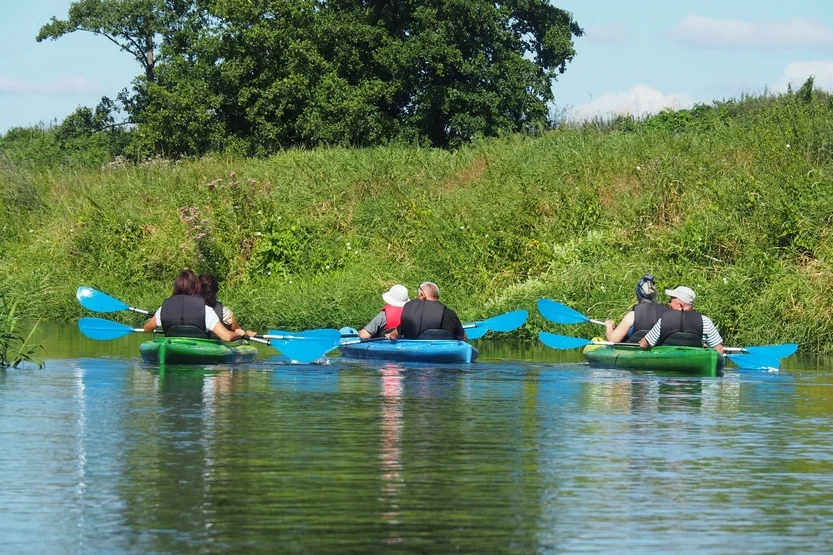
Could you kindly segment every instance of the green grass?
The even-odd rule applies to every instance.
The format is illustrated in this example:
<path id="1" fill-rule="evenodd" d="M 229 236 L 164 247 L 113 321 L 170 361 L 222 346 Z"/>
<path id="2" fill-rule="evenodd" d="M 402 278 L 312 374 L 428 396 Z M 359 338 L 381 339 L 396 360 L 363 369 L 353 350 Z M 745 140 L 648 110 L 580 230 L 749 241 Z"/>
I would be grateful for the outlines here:
<path id="1" fill-rule="evenodd" d="M 540 328 L 592 337 L 601 331 L 592 324 L 560 329 L 535 315 L 535 300 L 549 296 L 597 319 L 619 318 L 633 303 L 635 283 L 644 272 L 654 273 L 661 288 L 687 284 L 698 293 L 698 309 L 713 318 L 730 346 L 796 342 L 806 351 L 833 353 L 833 215 L 833 100 L 818 92 L 743 99 L 661 115 L 643 122 L 626 120 L 558 129 L 536 138 L 518 136 L 483 141 L 453 153 L 404 145 L 364 149 L 289 150 L 265 160 L 217 156 L 177 162 L 153 160 L 137 165 L 117 161 L 100 167 L 32 161 L 0 139 L 0 275 L 21 316 L 68 320 L 85 314 L 73 297 L 78 285 L 89 285 L 139 307 L 154 308 L 169 294 L 174 276 L 183 266 L 217 273 L 222 279 L 220 297 L 249 329 L 361 326 L 380 308 L 380 293 L 398 281 L 413 290 L 425 279 L 439 283 L 443 299 L 468 322 L 519 308 L 530 308 L 531 320 L 514 337 L 531 339 Z"/>

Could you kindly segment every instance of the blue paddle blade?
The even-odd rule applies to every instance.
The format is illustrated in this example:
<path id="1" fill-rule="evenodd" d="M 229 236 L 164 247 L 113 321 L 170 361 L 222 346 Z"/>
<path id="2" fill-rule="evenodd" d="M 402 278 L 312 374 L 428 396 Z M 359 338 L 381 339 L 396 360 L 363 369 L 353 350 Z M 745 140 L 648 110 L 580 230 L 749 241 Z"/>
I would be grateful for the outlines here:
<path id="1" fill-rule="evenodd" d="M 341 340 L 341 334 L 339 330 L 331 329 L 318 329 L 299 332 L 289 332 L 278 330 L 269 330 L 268 335 L 281 336 L 287 336 L 283 339 L 270 339 L 270 345 L 289 358 L 304 363 L 316 361 L 338 345 Z"/>
<path id="2" fill-rule="evenodd" d="M 484 327 L 473 327 L 475 328 L 466 329 L 466 335 L 467 339 L 472 340 L 479 339 L 483 337 L 489 330 L 488 328 Z"/>
<path id="3" fill-rule="evenodd" d="M 767 358 L 773 358 L 778 359 L 788 357 L 796 352 L 799 347 L 795 344 L 782 344 L 780 345 L 758 346 L 748 347 L 744 348 L 744 351 L 749 354 Z"/>
<path id="4" fill-rule="evenodd" d="M 591 321 L 588 317 L 560 303 L 547 299 L 542 298 L 538 301 L 537 306 L 539 311 L 544 318 L 558 324 L 570 324 L 585 323 Z"/>
<path id="5" fill-rule="evenodd" d="M 125 336 L 136 331 L 127 325 L 99 318 L 85 317 L 79 320 L 78 325 L 81 332 L 86 336 L 95 340 L 109 340 Z"/>
<path id="6" fill-rule="evenodd" d="M 103 312 L 103 313 L 129 310 L 129 305 L 106 294 L 85 286 L 82 286 L 77 289 L 76 296 L 79 302 L 83 307 L 95 312 Z"/>
<path id="7" fill-rule="evenodd" d="M 727 357 L 738 366 L 745 369 L 767 369 L 771 368 L 776 369 L 780 368 L 780 361 L 776 358 L 768 358 L 753 354 L 727 354 Z"/>
<path id="8" fill-rule="evenodd" d="M 556 349 L 572 349 L 585 346 L 594 342 L 583 338 L 580 338 L 565 336 L 542 331 L 543 332 L 539 332 L 539 340 L 547 346 Z"/>
<path id="9" fill-rule="evenodd" d="M 489 318 L 480 322 L 475 322 L 475 328 L 485 327 L 488 330 L 498 332 L 507 332 L 515 330 L 525 323 L 528 317 L 528 312 L 525 310 L 518 310 Z"/>

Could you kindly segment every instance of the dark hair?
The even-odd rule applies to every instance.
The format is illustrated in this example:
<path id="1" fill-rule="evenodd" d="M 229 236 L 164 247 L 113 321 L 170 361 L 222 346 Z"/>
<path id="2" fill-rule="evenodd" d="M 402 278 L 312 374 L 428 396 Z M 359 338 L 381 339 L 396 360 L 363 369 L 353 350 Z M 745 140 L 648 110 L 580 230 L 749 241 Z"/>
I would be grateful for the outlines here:
<path id="1" fill-rule="evenodd" d="M 173 293 L 175 295 L 198 295 L 200 292 L 200 283 L 195 273 L 189 269 L 185 269 L 178 275 L 175 281 Z"/>
<path id="2" fill-rule="evenodd" d="M 205 304 L 210 307 L 215 307 L 217 300 L 217 295 L 219 288 L 218 281 L 214 275 L 205 273 L 199 276 L 200 288 L 200 293 L 205 299 Z"/>

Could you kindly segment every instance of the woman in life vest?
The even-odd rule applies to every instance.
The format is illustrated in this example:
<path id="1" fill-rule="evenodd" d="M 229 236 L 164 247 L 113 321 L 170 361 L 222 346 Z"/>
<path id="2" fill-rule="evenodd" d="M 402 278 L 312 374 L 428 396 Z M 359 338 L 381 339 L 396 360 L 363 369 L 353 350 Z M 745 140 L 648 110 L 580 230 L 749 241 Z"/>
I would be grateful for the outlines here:
<path id="1" fill-rule="evenodd" d="M 209 332 L 213 332 L 216 336 L 224 341 L 232 341 L 247 336 L 243 329 L 238 329 L 233 332 L 226 329 L 215 312 L 205 304 L 205 300 L 200 294 L 200 283 L 195 273 L 190 270 L 183 270 L 177 277 L 174 284 L 173 295 L 164 301 L 154 315 L 144 326 L 145 332 L 153 332 L 158 326 L 162 327 L 166 336 L 206 338 Z"/>
<path id="2" fill-rule="evenodd" d="M 232 310 L 217 299 L 217 295 L 219 291 L 219 284 L 217 278 L 212 274 L 204 273 L 199 276 L 200 288 L 200 295 L 204 298 L 206 306 L 210 307 L 215 313 L 223 324 L 228 330 L 233 332 L 241 328 Z M 211 336 L 216 339 L 212 331 Z"/>
<path id="3" fill-rule="evenodd" d="M 400 325 L 402 311 L 406 303 L 410 300 L 408 291 L 406 287 L 400 284 L 396 284 L 381 296 L 386 304 L 374 318 L 363 328 L 359 332 L 360 339 L 368 339 L 376 337 L 382 337 L 386 333 Z"/>
<path id="4" fill-rule="evenodd" d="M 650 274 L 645 274 L 636 285 L 637 304 L 623 318 L 617 327 L 612 319 L 605 321 L 607 341 L 616 342 L 638 343 L 661 317 L 668 307 L 655 302 L 657 294 L 654 281 L 654 276 Z"/>

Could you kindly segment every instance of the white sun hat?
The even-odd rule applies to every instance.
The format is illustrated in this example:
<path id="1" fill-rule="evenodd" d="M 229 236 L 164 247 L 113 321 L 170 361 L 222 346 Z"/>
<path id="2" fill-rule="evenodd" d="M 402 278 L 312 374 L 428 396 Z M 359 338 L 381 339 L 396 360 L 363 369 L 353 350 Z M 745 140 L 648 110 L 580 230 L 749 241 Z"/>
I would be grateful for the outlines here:
<path id="1" fill-rule="evenodd" d="M 673 298 L 678 298 L 682 302 L 689 305 L 693 305 L 696 296 L 693 290 L 685 286 L 681 286 L 674 289 L 669 289 L 665 291 L 667 295 Z"/>
<path id="2" fill-rule="evenodd" d="M 391 289 L 382 295 L 383 300 L 388 304 L 397 307 L 403 307 L 409 300 L 410 302 L 408 291 L 406 287 L 400 284 L 396 284 L 390 288 Z"/>

